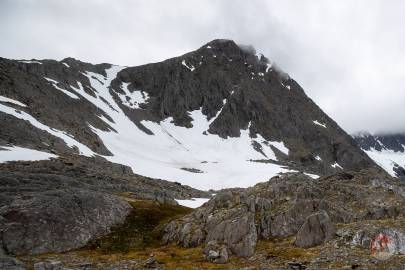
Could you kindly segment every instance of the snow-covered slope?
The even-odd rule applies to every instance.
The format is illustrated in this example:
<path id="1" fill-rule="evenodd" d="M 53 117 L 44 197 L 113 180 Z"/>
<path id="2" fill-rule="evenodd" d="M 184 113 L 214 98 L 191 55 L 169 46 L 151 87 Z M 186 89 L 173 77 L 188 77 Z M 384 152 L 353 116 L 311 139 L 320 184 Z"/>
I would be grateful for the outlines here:
<path id="1" fill-rule="evenodd" d="M 372 159 L 392 176 L 405 178 L 405 135 L 401 134 L 379 134 L 373 135 L 369 133 L 362 132 L 353 136 L 359 145 Z"/>
<path id="2" fill-rule="evenodd" d="M 135 173 L 145 176 L 179 182 L 201 189 L 217 189 L 235 187 L 248 187 L 283 172 L 300 170 L 314 177 L 320 174 L 346 169 L 357 169 L 373 165 L 370 159 L 355 146 L 351 138 L 313 103 L 295 81 L 278 69 L 273 69 L 268 60 L 261 55 L 247 53 L 239 48 L 234 42 L 219 40 L 188 54 L 159 63 L 129 68 L 107 64 L 93 65 L 73 59 L 65 59 L 60 62 L 49 60 L 25 62 L 0 59 L 0 77 L 0 112 L 2 127 L 0 131 L 0 145 L 9 147 L 16 146 L 59 155 L 75 153 L 88 156 L 99 155 L 110 161 L 130 166 Z"/>
<path id="3" fill-rule="evenodd" d="M 104 157 L 113 162 L 130 166 L 135 173 L 154 178 L 176 181 L 201 189 L 217 189 L 233 187 L 247 187 L 269 178 L 279 173 L 291 171 L 282 166 L 270 163 L 251 162 L 254 160 L 262 159 L 264 155 L 253 149 L 253 141 L 261 146 L 267 157 L 277 160 L 271 146 L 275 147 L 283 153 L 288 154 L 288 150 L 282 142 L 269 142 L 259 135 L 251 139 L 248 129 L 241 131 L 240 137 L 224 139 L 215 134 L 206 133 L 210 124 L 214 119 L 208 120 L 201 110 L 191 111 L 189 115 L 192 119 L 193 129 L 174 125 L 170 117 L 158 123 L 150 121 L 142 121 L 143 125 L 151 131 L 154 135 L 149 135 L 137 127 L 127 116 L 116 102 L 109 91 L 110 83 L 124 67 L 113 66 L 106 70 L 106 76 L 90 72 L 84 73 L 89 79 L 91 85 L 97 93 L 95 97 L 85 92 L 80 82 L 78 88 L 72 87 L 78 96 L 89 101 L 109 116 L 110 120 L 104 117 L 101 119 L 113 129 L 104 131 L 91 127 L 94 132 L 99 136 L 112 155 Z M 74 139 L 67 133 L 47 127 L 28 114 L 0 104 L 0 111 L 28 121 L 37 128 L 42 129 L 64 140 L 68 146 L 79 148 L 80 153 L 84 155 L 94 155 L 95 153 L 85 146 Z M 3 159 L 8 158 L 3 152 Z M 37 159 L 36 154 L 32 159 Z M 12 160 L 17 159 L 13 155 Z"/>

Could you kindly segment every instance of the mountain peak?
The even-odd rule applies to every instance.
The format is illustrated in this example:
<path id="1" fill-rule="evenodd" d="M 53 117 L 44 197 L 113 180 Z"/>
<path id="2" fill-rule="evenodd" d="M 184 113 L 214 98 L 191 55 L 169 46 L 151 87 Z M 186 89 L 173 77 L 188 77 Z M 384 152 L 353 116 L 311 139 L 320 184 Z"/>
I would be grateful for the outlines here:
<path id="1" fill-rule="evenodd" d="M 207 49 L 211 50 L 216 54 L 221 55 L 221 54 L 225 55 L 229 57 L 238 56 L 245 56 L 243 57 L 252 56 L 257 56 L 255 48 L 251 45 L 246 45 L 238 44 L 234 41 L 229 39 L 216 39 L 209 42 L 200 48 L 199 50 L 207 50 Z M 259 61 L 260 60 L 261 56 L 258 56 Z"/>
<path id="2" fill-rule="evenodd" d="M 176 181 L 204 189 L 248 186 L 286 169 L 304 171 L 320 175 L 333 172 L 342 168 L 354 170 L 374 165 L 367 155 L 353 145 L 352 139 L 342 130 L 307 97 L 301 87 L 255 51 L 253 46 L 239 45 L 232 40 L 216 39 L 193 52 L 161 62 L 130 68 L 100 64 L 94 65 L 71 58 L 64 59 L 57 65 L 53 62 L 43 62 L 40 69 L 26 69 L 8 62 L 3 63 L 2 72 L 20 84 L 10 82 L 7 86 L 0 72 L 0 94 L 5 101 L 0 110 L 7 115 L 7 124 L 3 124 L 0 139 L 7 143 L 12 139 L 13 144 L 57 153 L 62 156 L 66 153 L 99 154 L 109 160 L 131 166 L 135 173 L 150 177 Z M 19 102 L 29 105 L 19 109 L 26 114 L 16 113 L 12 106 Z M 38 142 L 35 126 L 46 129 Z M 25 120 L 32 120 L 32 129 L 24 129 Z M 46 135 L 51 132 L 52 138 Z"/>

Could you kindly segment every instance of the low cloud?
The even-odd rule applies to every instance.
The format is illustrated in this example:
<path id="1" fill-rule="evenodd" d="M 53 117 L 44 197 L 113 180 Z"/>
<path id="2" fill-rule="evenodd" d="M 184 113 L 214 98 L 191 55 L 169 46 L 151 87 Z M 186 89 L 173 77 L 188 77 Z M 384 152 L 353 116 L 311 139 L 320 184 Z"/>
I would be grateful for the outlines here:
<path id="1" fill-rule="evenodd" d="M 72 0 L 63 1 L 43 0 L 1 0 L 0 5 L 0 56 L 8 58 L 36 58 L 41 59 L 48 58 L 61 59 L 68 56 L 95 63 L 106 62 L 130 66 L 159 61 L 194 50 L 214 38 L 234 39 L 238 44 L 250 44 L 273 61 L 300 83 L 310 97 L 348 132 L 367 130 L 373 132 L 383 131 L 388 132 L 405 131 L 404 114 L 405 91 L 402 87 L 405 76 L 405 57 L 403 53 L 405 43 L 403 11 L 405 7 L 405 1 L 349 0 L 337 1 L 323 0 L 247 1 L 183 0 L 169 1 L 147 0 L 88 1 Z"/>

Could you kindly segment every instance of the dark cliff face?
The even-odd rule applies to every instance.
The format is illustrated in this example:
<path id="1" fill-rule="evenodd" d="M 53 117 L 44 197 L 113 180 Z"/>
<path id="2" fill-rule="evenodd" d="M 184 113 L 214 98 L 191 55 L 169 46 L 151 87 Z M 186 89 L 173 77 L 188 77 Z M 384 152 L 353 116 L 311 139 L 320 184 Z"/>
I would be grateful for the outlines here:
<path id="1" fill-rule="evenodd" d="M 101 74 L 105 73 L 104 69 L 110 66 L 109 64 L 94 65 L 85 63 L 69 58 L 61 61 L 47 60 L 37 61 L 30 63 L 0 58 L 0 95 L 20 101 L 29 106 L 25 107 L 11 105 L 17 109 L 26 112 L 34 117 L 39 121 L 53 128 L 65 131 L 77 138 L 96 152 L 104 155 L 109 153 L 100 140 L 91 130 L 88 123 L 102 130 L 108 130 L 108 126 L 97 117 L 103 115 L 108 118 L 106 114 L 84 99 L 71 98 L 62 92 L 56 90 L 52 83 L 46 78 L 58 81 L 57 86 L 69 92 L 74 93 L 69 86 L 78 86 L 78 82 L 82 83 L 86 91 L 91 94 L 95 91 L 90 88 L 88 79 L 80 72 L 87 71 L 93 71 Z M 36 128 L 24 121 L 0 112 L 1 125 L 0 138 L 0 144 L 10 143 L 37 149 L 47 149 L 60 153 L 73 151 L 65 146 L 62 140 Z"/>
<path id="2" fill-rule="evenodd" d="M 374 150 L 380 151 L 384 149 L 391 150 L 395 152 L 405 152 L 405 134 L 379 134 L 375 135 L 367 134 L 359 134 L 353 136 L 355 140 L 360 147 L 365 150 L 376 149 Z"/>
<path id="3" fill-rule="evenodd" d="M 279 162 L 296 169 L 304 169 L 321 174 L 329 173 L 339 169 L 330 165 L 337 163 L 345 169 L 355 170 L 376 165 L 356 145 L 355 141 L 349 136 L 308 97 L 297 83 L 263 56 L 257 56 L 252 48 L 239 46 L 230 40 L 214 40 L 195 51 L 162 62 L 133 67 L 123 68 L 111 84 L 110 93 L 123 112 L 144 132 L 151 134 L 151 131 L 142 125 L 142 119 L 157 122 L 171 116 L 176 125 L 192 128 L 192 119 L 189 112 L 201 108 L 207 119 L 215 119 L 209 126 L 208 132 L 224 138 L 239 137 L 241 129 L 249 128 L 250 136 L 254 137 L 259 134 L 269 141 L 282 141 L 290 151 L 288 156 L 273 148 Z M 87 94 L 97 97 L 97 90 L 93 88 L 84 73 L 91 72 L 105 76 L 106 70 L 112 66 L 108 64 L 93 65 L 69 58 L 59 61 L 43 60 L 38 63 L 27 63 L 20 61 L 0 59 L 0 95 L 15 99 L 30 106 L 24 107 L 8 104 L 17 110 L 25 111 L 50 127 L 67 132 L 98 154 L 105 155 L 111 154 L 100 138 L 94 132 L 91 127 L 106 131 L 114 129 L 99 117 L 110 119 L 109 115 L 82 97 L 72 98 L 60 91 L 55 91 L 55 86 L 49 79 L 57 81 L 57 86 L 75 95 L 71 87 L 79 88 L 81 84 Z M 0 112 L 2 127 L 0 131 L 0 144 L 14 144 L 42 150 L 55 152 L 59 154 L 77 152 L 77 149 L 67 147 L 62 140 L 30 125 L 26 122 L 4 113 Z M 141 90 L 149 95 L 148 102 L 132 108 L 125 106 L 119 96 L 125 93 L 122 88 L 123 83 L 128 83 L 128 91 Z"/>
<path id="4" fill-rule="evenodd" d="M 132 67 L 122 70 L 112 85 L 117 92 L 122 82 L 130 83 L 129 89 L 140 89 L 147 92 L 150 98 L 146 107 L 149 118 L 161 120 L 171 115 L 177 125 L 191 127 L 191 119 L 188 112 L 202 108 L 202 112 L 210 119 L 220 113 L 210 125 L 209 132 L 225 138 L 240 136 L 240 129 L 246 129 L 249 125 L 251 137 L 260 134 L 266 139 L 273 141 L 283 141 L 291 151 L 288 157 L 278 153 L 279 160 L 292 161 L 322 173 L 331 171 L 330 165 L 336 162 L 344 168 L 357 169 L 373 166 L 373 162 L 355 146 L 355 142 L 305 94 L 303 89 L 290 77 L 275 66 L 271 65 L 269 60 L 262 55 L 256 56 L 254 50 L 242 48 L 230 40 L 214 40 L 195 51 L 163 62 L 136 67 Z M 313 122 L 316 121 L 323 125 L 318 125 Z M 323 162 L 316 159 L 318 155 Z M 223 107 L 223 100 L 227 101 Z"/>

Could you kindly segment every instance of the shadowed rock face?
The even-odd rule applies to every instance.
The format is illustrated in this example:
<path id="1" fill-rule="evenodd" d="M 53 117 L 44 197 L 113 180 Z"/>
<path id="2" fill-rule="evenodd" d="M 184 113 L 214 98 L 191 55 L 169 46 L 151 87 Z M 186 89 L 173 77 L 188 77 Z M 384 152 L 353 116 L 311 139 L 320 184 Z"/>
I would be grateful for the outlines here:
<path id="1" fill-rule="evenodd" d="M 355 139 L 357 143 L 362 149 L 367 150 L 376 149 L 374 150 L 380 151 L 384 149 L 391 150 L 395 152 L 405 152 L 405 134 L 379 134 L 375 135 L 367 134 L 358 134 L 354 136 L 354 140 Z"/>
<path id="2" fill-rule="evenodd" d="M 193 247 L 201 245 L 215 246 L 219 247 L 225 245 L 235 256 L 250 257 L 254 252 L 258 239 L 270 239 L 274 237 L 285 237 L 296 236 L 296 245 L 302 247 L 310 247 L 322 244 L 334 237 L 334 224 L 346 224 L 354 222 L 360 223 L 369 220 L 379 220 L 395 218 L 404 218 L 405 188 L 403 183 L 394 180 L 385 174 L 372 170 L 355 173 L 342 173 L 314 180 L 300 174 L 290 174 L 273 178 L 268 182 L 258 184 L 252 188 L 244 189 L 225 190 L 219 193 L 208 202 L 191 214 L 168 224 L 163 239 L 164 243 L 174 242 L 185 247 Z M 393 194 L 388 191 L 392 190 Z"/>
<path id="3" fill-rule="evenodd" d="M 83 99 L 72 99 L 60 91 L 56 90 L 46 78 L 50 78 L 59 82 L 58 86 L 65 89 L 70 89 L 70 85 L 77 87 L 79 81 L 90 94 L 95 91 L 89 87 L 89 79 L 81 73 L 87 70 L 105 74 L 104 69 L 110 67 L 110 64 L 92 65 L 72 59 L 66 59 L 61 61 L 71 64 L 69 68 L 60 62 L 53 60 L 43 60 L 41 64 L 32 64 L 0 58 L 0 95 L 15 99 L 29 106 L 16 108 L 33 116 L 39 121 L 53 128 L 68 132 L 99 154 L 110 154 L 97 136 L 91 130 L 88 124 L 103 130 L 108 130 L 108 126 L 98 117 L 104 113 Z M 76 151 L 65 146 L 63 141 L 34 127 L 26 128 L 27 122 L 0 112 L 2 127 L 0 134 L 0 144 L 8 143 L 38 149 L 45 149 L 62 153 L 75 153 Z"/>
<path id="4" fill-rule="evenodd" d="M 192 128 L 190 111 L 202 109 L 203 114 L 209 119 L 216 117 L 209 127 L 208 132 L 226 138 L 239 136 L 241 129 L 249 128 L 250 136 L 254 137 L 259 134 L 269 141 L 283 142 L 290 151 L 288 156 L 277 150 L 274 151 L 279 161 L 284 164 L 299 170 L 305 170 L 320 174 L 330 173 L 341 169 L 330 165 L 337 163 L 345 169 L 357 170 L 375 165 L 366 155 L 355 146 L 355 142 L 306 95 L 298 83 L 274 65 L 264 56 L 257 56 L 252 48 L 239 46 L 230 40 L 214 40 L 193 52 L 161 62 L 134 67 L 123 68 L 111 84 L 110 93 L 124 113 L 145 133 L 152 134 L 140 121 L 146 120 L 158 122 L 171 116 L 176 125 Z M 112 154 L 91 127 L 104 131 L 113 131 L 112 127 L 104 119 L 111 119 L 108 114 L 84 98 L 74 99 L 56 89 L 46 78 L 58 81 L 57 86 L 75 94 L 71 87 L 79 88 L 79 82 L 83 87 L 83 91 L 92 96 L 97 96 L 97 91 L 92 86 L 85 72 L 92 72 L 105 76 L 110 64 L 93 65 L 69 58 L 60 61 L 44 60 L 39 63 L 28 63 L 12 60 L 0 59 L 0 95 L 15 99 L 28 105 L 28 107 L 10 106 L 28 113 L 46 125 L 67 132 L 95 152 L 104 155 Z M 1 112 L 2 127 L 0 131 L 0 144 L 12 144 L 60 154 L 77 153 L 77 149 L 67 147 L 62 140 L 30 125 L 24 121 Z M 129 91 L 141 90 L 150 98 L 143 104 L 131 108 L 125 105 L 119 95 L 123 94 L 122 83 L 127 83 Z M 321 157 L 323 161 L 317 160 L 317 156 Z"/>
<path id="5" fill-rule="evenodd" d="M 171 116 L 177 125 L 191 127 L 191 119 L 187 112 L 200 109 L 211 120 L 222 107 L 221 113 L 211 124 L 208 131 L 224 138 L 240 136 L 240 129 L 245 129 L 250 125 L 250 134 L 260 134 L 269 141 L 283 141 L 292 153 L 287 157 L 277 152 L 279 159 L 292 161 L 322 173 L 335 171 L 330 165 L 336 161 L 346 169 L 360 169 L 372 165 L 372 161 L 362 152 L 355 147 L 355 142 L 306 95 L 298 83 L 277 68 L 270 66 L 268 59 L 263 56 L 256 56 L 254 50 L 245 50 L 230 40 L 214 40 L 195 51 L 163 62 L 125 69 L 120 72 L 112 85 L 117 90 L 122 82 L 130 83 L 129 89 L 141 89 L 149 94 L 149 103 L 145 105 L 150 119 L 162 119 Z M 316 125 L 313 120 L 324 124 L 326 128 Z M 316 161 L 316 155 L 322 156 L 323 162 Z M 228 100 L 222 109 L 224 99 Z M 186 64 L 189 68 L 181 64 Z"/>

